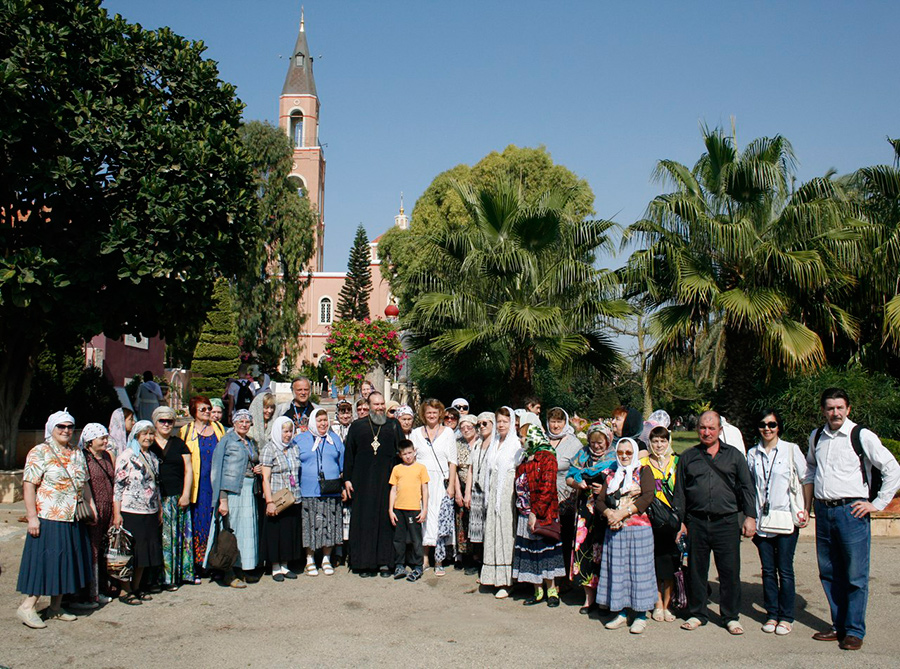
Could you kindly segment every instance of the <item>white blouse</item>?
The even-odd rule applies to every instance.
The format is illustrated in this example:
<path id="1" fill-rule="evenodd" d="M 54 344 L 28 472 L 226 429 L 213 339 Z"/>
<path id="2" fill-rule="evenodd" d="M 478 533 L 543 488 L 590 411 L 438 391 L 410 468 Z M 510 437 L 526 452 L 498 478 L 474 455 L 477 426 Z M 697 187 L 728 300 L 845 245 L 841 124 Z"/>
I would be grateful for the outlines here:
<path id="1" fill-rule="evenodd" d="M 797 444 L 779 439 L 774 449 L 768 454 L 760 443 L 753 447 L 747 455 L 750 472 L 756 488 L 756 500 L 757 518 L 762 518 L 764 506 L 768 500 L 769 510 L 790 511 L 789 489 L 791 472 L 790 465 L 790 454 L 793 450 L 793 465 L 802 483 L 806 475 L 807 467 L 805 457 Z M 763 537 L 776 536 L 772 534 L 757 530 L 758 534 Z"/>

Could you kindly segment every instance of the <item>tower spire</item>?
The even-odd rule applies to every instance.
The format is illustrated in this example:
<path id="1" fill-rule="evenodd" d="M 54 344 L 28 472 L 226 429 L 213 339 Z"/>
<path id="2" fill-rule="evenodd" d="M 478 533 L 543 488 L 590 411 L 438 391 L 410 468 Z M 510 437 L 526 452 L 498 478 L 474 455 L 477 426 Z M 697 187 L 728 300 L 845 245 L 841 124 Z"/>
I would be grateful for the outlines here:
<path id="1" fill-rule="evenodd" d="M 299 31 L 301 32 L 305 32 L 304 10 L 304 8 L 301 4 L 301 15 Z"/>

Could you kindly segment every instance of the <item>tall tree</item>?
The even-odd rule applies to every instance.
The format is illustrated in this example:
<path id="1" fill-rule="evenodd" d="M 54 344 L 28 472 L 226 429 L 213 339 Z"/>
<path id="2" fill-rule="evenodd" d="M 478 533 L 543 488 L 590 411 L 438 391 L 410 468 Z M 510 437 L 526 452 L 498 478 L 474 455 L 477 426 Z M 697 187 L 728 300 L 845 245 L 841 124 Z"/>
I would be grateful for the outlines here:
<path id="1" fill-rule="evenodd" d="M 821 335 L 843 333 L 854 338 L 858 324 L 842 306 L 841 298 L 853 281 L 849 268 L 860 258 L 856 236 L 847 229 L 852 212 L 838 187 L 829 179 L 816 178 L 789 193 L 794 157 L 789 141 L 779 136 L 754 140 L 741 152 L 734 141 L 719 130 L 703 130 L 705 151 L 692 170 L 672 160 L 659 161 L 656 177 L 676 189 L 651 201 L 645 217 L 627 228 L 623 243 L 636 240 L 647 245 L 632 254 L 624 273 L 628 294 L 639 296 L 653 311 L 651 326 L 654 337 L 653 362 L 656 371 L 671 361 L 696 352 L 699 340 L 705 337 L 708 348 L 723 352 L 724 413 L 748 432 L 754 380 L 763 368 L 812 369 L 826 361 Z"/>
<path id="2" fill-rule="evenodd" d="M 220 279 L 216 283 L 213 293 L 214 305 L 207 315 L 191 365 L 193 376 L 191 382 L 192 391 L 213 397 L 222 395 L 227 379 L 235 375 L 240 364 L 240 349 L 236 335 L 235 312 L 232 301 L 232 292 L 226 280 Z"/>
<path id="3" fill-rule="evenodd" d="M 210 303 L 211 282 L 216 275 L 234 276 L 240 271 L 257 228 L 253 216 L 252 178 L 237 136 L 242 106 L 232 86 L 219 80 L 215 63 L 203 58 L 204 44 L 185 41 L 166 27 L 153 32 L 107 14 L 98 0 L 4 0 L 0 14 L 0 297 L 0 468 L 13 466 L 19 417 L 30 391 L 36 353 L 45 334 L 62 328 L 84 340 L 102 331 L 112 338 L 123 334 L 164 335 L 202 319 Z"/>
<path id="4" fill-rule="evenodd" d="M 361 321 L 369 318 L 369 297 L 372 287 L 370 264 L 370 249 L 368 239 L 364 228 L 361 223 L 357 229 L 353 245 L 349 255 L 347 276 L 339 295 L 337 313 L 339 320 L 354 320 Z"/>
<path id="5" fill-rule="evenodd" d="M 301 302 L 308 281 L 303 268 L 313 254 L 315 215 L 308 199 L 300 195 L 289 177 L 292 167 L 292 148 L 285 131 L 266 123 L 251 121 L 241 128 L 241 137 L 253 169 L 256 186 L 258 222 L 261 232 L 254 240 L 246 271 L 239 275 L 235 283 L 234 302 L 237 317 L 237 332 L 244 350 L 253 353 L 259 363 L 269 371 L 276 370 L 281 358 L 295 359 L 300 349 L 299 331 L 304 319 Z"/>
<path id="6" fill-rule="evenodd" d="M 610 247 L 607 231 L 614 225 L 608 221 L 581 220 L 567 213 L 573 190 L 550 189 L 533 205 L 527 204 L 523 188 L 505 177 L 492 188 L 477 190 L 467 185 L 456 186 L 469 218 L 464 226 L 440 226 L 429 234 L 420 250 L 425 268 L 412 278 L 411 288 L 422 293 L 404 322 L 411 334 L 414 348 L 428 346 L 441 357 L 444 366 L 464 367 L 474 360 L 506 361 L 504 373 L 495 383 L 506 388 L 514 402 L 533 392 L 535 365 L 539 358 L 562 368 L 584 359 L 596 363 L 596 367 L 610 370 L 621 360 L 602 328 L 603 319 L 619 318 L 631 311 L 624 302 L 608 298 L 618 286 L 614 273 L 594 267 L 598 250 Z"/>

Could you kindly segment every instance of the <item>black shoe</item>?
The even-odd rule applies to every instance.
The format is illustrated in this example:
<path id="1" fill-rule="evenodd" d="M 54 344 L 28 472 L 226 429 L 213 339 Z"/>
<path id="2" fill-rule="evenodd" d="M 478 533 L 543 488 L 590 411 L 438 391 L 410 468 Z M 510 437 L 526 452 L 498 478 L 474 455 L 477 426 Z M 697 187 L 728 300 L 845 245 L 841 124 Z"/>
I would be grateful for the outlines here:
<path id="1" fill-rule="evenodd" d="M 558 596 L 551 596 L 547 598 L 547 603 L 548 607 L 554 608 L 560 606 L 560 600 Z"/>
<path id="2" fill-rule="evenodd" d="M 289 570 L 289 571 L 283 573 L 284 578 L 294 580 L 298 578 L 296 573 L 293 573 L 295 572 Z"/>
<path id="3" fill-rule="evenodd" d="M 359 576 L 363 578 L 370 578 L 376 576 L 375 572 L 371 571 L 361 571 L 360 573 L 359 571 Z"/>
<path id="4" fill-rule="evenodd" d="M 476 575 L 479 573 L 479 569 L 476 567 L 468 567 L 464 569 L 464 574 L 468 576 Z"/>
<path id="5" fill-rule="evenodd" d="M 393 575 L 392 574 L 391 570 L 388 568 L 381 568 L 379 571 L 379 575 L 383 578 L 389 578 Z"/>
<path id="6" fill-rule="evenodd" d="M 285 575 L 282 573 L 275 573 L 272 578 L 276 582 L 283 582 L 285 579 Z"/>
<path id="7" fill-rule="evenodd" d="M 533 596 L 530 598 L 525 600 L 523 603 L 526 606 L 533 606 L 538 604 L 543 603 L 544 599 L 543 595 L 539 598 Z"/>
<path id="8" fill-rule="evenodd" d="M 418 580 L 422 577 L 423 573 L 423 569 L 420 567 L 414 567 L 407 576 L 406 580 L 410 582 L 414 582 Z"/>
<path id="9" fill-rule="evenodd" d="M 454 570 L 459 571 L 463 570 L 464 568 L 462 562 L 455 562 L 454 565 Z"/>

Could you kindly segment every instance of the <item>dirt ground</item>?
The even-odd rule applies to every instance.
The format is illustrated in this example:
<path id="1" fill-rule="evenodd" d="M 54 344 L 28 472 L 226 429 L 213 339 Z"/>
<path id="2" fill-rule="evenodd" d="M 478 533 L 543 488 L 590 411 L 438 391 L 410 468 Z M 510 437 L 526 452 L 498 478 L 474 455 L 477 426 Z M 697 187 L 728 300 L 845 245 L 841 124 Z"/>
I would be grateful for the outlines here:
<path id="1" fill-rule="evenodd" d="M 452 570 L 441 579 L 428 572 L 418 584 L 378 578 L 361 579 L 340 568 L 335 575 L 275 583 L 269 576 L 241 591 L 206 582 L 159 595 L 141 606 L 130 607 L 116 601 L 72 623 L 53 622 L 44 630 L 29 630 L 14 617 L 21 598 L 15 590 L 25 526 L 15 521 L 23 509 L 21 504 L 0 507 L 0 667 L 188 667 L 195 668 L 343 666 L 477 667 L 490 666 L 676 666 L 861 667 L 900 667 L 900 636 L 892 619 L 900 592 L 900 540 L 873 539 L 873 569 L 864 650 L 854 653 L 840 651 L 835 643 L 813 642 L 810 634 L 827 626 L 828 613 L 816 572 L 814 542 L 801 537 L 795 561 L 798 589 L 795 631 L 785 638 L 762 633 L 760 568 L 754 545 L 743 541 L 743 621 L 747 634 L 733 638 L 719 625 L 715 603 L 711 624 L 692 633 L 680 630 L 677 623 L 651 623 L 643 636 L 630 635 L 626 629 L 606 631 L 600 619 L 579 615 L 580 592 L 567 592 L 559 609 L 521 606 L 529 590 L 523 587 L 505 602 L 479 590 L 474 578 Z"/>

